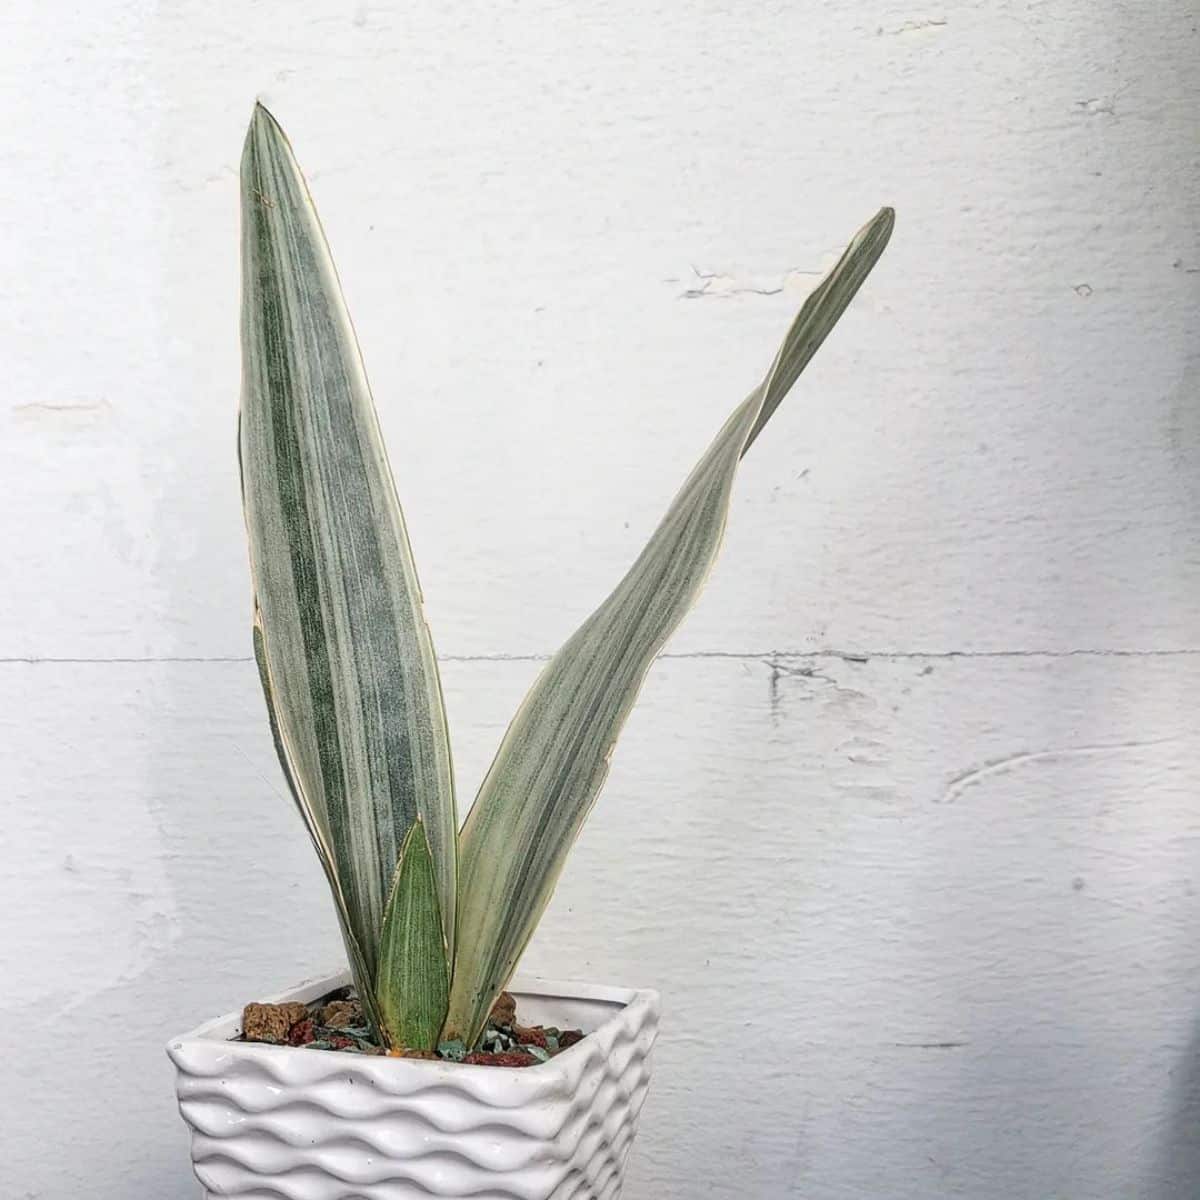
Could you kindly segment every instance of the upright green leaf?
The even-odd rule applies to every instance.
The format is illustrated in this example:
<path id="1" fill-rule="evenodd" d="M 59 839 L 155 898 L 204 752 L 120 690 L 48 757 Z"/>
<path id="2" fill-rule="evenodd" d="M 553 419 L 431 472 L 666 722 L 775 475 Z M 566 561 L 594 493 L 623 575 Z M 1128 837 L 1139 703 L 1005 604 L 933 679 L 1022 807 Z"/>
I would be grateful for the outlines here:
<path id="1" fill-rule="evenodd" d="M 448 943 L 453 937 L 456 879 L 456 824 L 450 759 L 439 677 L 409 543 L 355 337 L 315 209 L 286 138 L 266 109 L 255 108 L 242 159 L 242 323 L 243 379 L 239 450 L 252 572 L 261 625 L 261 655 L 284 765 L 328 873 L 341 916 L 368 976 L 374 976 L 384 905 L 403 841 L 419 815 L 427 830 Z"/>
<path id="2" fill-rule="evenodd" d="M 389 1046 L 430 1051 L 436 1047 L 448 1003 L 449 967 L 446 942 L 443 936 L 434 868 L 423 822 L 419 818 L 412 825 L 405 840 L 386 907 L 382 929 L 376 992 L 385 1037 Z"/>
<path id="3" fill-rule="evenodd" d="M 547 664 L 514 717 L 460 835 L 460 881 L 457 948 L 445 1034 L 473 1043 L 497 994 L 505 986 L 552 892 L 564 862 L 606 776 L 615 742 L 653 659 L 693 602 L 716 556 L 726 520 L 730 492 L 739 459 L 826 336 L 885 247 L 895 219 L 891 209 L 884 209 L 861 231 L 797 316 L 764 382 L 735 411 L 680 491 L 646 548 L 611 595 Z"/>

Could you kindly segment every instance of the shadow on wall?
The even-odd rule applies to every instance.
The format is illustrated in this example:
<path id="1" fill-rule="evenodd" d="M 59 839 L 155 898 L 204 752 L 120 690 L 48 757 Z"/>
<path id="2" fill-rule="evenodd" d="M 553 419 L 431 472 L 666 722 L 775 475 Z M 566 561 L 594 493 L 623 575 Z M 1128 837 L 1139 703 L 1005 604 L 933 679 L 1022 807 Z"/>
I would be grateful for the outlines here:
<path id="1" fill-rule="evenodd" d="M 1192 1035 L 1180 1060 L 1172 1071 L 1169 1116 L 1164 1129 L 1162 1144 L 1155 1158 L 1155 1168 L 1143 1195 L 1145 1200 L 1194 1200 L 1200 1193 L 1200 1016 L 1193 1025 Z"/>

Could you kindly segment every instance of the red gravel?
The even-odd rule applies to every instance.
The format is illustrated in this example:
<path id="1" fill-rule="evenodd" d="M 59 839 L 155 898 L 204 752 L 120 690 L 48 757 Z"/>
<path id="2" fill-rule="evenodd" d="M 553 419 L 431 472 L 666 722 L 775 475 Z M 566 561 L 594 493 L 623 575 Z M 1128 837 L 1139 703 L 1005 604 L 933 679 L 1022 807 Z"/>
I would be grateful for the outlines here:
<path id="1" fill-rule="evenodd" d="M 315 1033 L 315 1023 L 310 1018 L 296 1022 L 290 1029 L 288 1036 L 288 1044 L 292 1046 L 303 1046 L 313 1041 Z"/>
<path id="2" fill-rule="evenodd" d="M 534 1065 L 539 1061 L 535 1056 L 522 1052 L 500 1052 L 496 1053 L 480 1052 L 473 1052 L 466 1055 L 462 1060 L 465 1064 L 495 1066 L 500 1067 L 526 1067 Z"/>

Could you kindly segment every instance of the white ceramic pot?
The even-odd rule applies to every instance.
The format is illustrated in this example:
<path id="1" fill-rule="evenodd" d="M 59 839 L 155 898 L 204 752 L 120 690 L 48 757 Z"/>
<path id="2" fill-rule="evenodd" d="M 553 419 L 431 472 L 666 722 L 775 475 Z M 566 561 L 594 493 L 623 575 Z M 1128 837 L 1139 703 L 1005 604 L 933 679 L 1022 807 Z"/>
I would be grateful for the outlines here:
<path id="1" fill-rule="evenodd" d="M 241 1033 L 241 1013 L 230 1014 L 169 1042 L 168 1053 L 176 1066 L 180 1111 L 192 1131 L 192 1163 L 209 1199 L 234 1196 L 244 1200 L 410 1200 L 431 1197 L 483 1200 L 616 1200 L 649 1081 L 651 1049 L 657 1033 L 659 1002 L 655 992 L 520 980 L 512 986 L 522 1023 L 583 1029 L 589 1036 L 544 1064 L 514 1069 L 384 1057 L 230 1041 Z M 348 982 L 344 975 L 305 984 L 271 1000 L 309 1002 Z"/>

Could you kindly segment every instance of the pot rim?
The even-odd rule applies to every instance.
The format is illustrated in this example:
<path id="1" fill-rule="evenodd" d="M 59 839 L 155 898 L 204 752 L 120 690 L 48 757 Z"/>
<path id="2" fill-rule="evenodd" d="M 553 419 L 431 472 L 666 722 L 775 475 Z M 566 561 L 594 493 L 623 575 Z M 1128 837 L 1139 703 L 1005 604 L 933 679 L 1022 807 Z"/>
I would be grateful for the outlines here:
<path id="1" fill-rule="evenodd" d="M 603 1031 L 634 1007 L 647 1009 L 656 1016 L 659 1010 L 659 995 L 655 990 L 518 976 L 505 988 L 516 997 L 592 1001 L 611 1006 L 613 1011 L 593 1029 L 587 1030 L 583 1039 L 546 1061 L 514 1071 L 489 1065 L 459 1063 L 448 1060 L 429 1060 L 316 1051 L 304 1047 L 229 1040 L 241 1029 L 242 1011 L 238 1009 L 209 1020 L 169 1041 L 165 1049 L 177 1066 L 183 1067 L 176 1053 L 201 1045 L 210 1049 L 223 1048 L 226 1053 L 281 1065 L 284 1057 L 302 1054 L 335 1061 L 341 1069 L 392 1070 L 450 1070 L 527 1078 L 570 1069 L 581 1056 L 588 1053 L 588 1038 Z M 266 998 L 262 1003 L 308 1002 L 351 982 L 350 972 L 343 970 L 333 974 L 311 978 Z"/>

